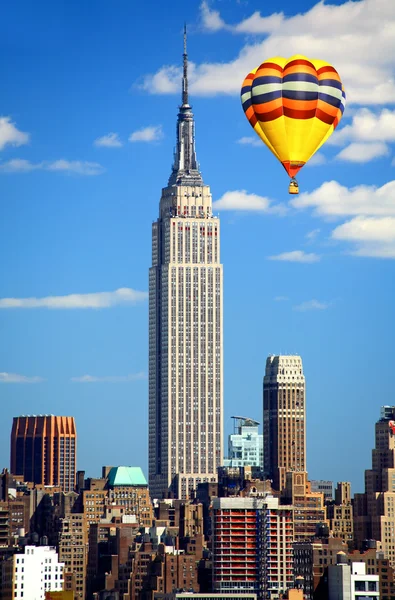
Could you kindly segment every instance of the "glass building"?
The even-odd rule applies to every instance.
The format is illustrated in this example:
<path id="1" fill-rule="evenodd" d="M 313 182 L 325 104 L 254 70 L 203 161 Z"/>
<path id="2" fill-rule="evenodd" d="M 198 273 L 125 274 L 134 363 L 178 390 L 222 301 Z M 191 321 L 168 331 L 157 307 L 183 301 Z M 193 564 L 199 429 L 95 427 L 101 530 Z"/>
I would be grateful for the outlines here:
<path id="1" fill-rule="evenodd" d="M 263 435 L 258 432 L 259 422 L 246 417 L 234 416 L 234 433 L 229 435 L 228 446 L 228 459 L 224 461 L 224 466 L 233 467 L 258 466 L 263 470 Z"/>

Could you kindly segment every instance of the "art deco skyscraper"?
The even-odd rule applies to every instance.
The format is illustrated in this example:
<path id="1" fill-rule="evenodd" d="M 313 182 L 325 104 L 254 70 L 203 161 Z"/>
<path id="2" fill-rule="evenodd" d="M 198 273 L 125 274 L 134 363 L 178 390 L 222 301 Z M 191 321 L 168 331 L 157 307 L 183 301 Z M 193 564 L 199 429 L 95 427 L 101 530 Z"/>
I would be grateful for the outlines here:
<path id="1" fill-rule="evenodd" d="M 212 200 L 209 186 L 204 184 L 195 153 L 194 118 L 188 98 L 186 35 L 184 31 L 182 98 L 177 121 L 177 140 L 172 171 L 167 186 L 162 191 L 159 210 L 159 217 L 152 227 L 152 264 L 149 275 L 149 484 L 151 495 L 157 499 L 170 492 L 180 498 L 186 498 L 198 483 L 217 480 L 217 466 L 222 464 L 223 407 L 222 346 L 222 266 L 220 262 L 220 221 L 212 213 Z"/>
<path id="2" fill-rule="evenodd" d="M 14 417 L 11 437 L 11 472 L 15 475 L 23 475 L 25 480 L 38 484 L 50 486 L 60 486 L 64 492 L 73 491 L 75 486 L 76 464 L 76 452 L 77 436 L 74 418 L 70 417 L 47 415 L 31 416 Z"/>
<path id="3" fill-rule="evenodd" d="M 267 476 L 272 479 L 274 489 L 282 491 L 285 487 L 287 471 L 306 471 L 305 386 L 301 357 L 293 355 L 287 356 L 282 355 L 278 356 L 268 356 L 266 363 L 266 368 L 263 385 L 264 447 L 264 470 Z"/>
<path id="4" fill-rule="evenodd" d="M 380 542 L 380 550 L 384 553 L 384 557 L 390 560 L 391 566 L 395 566 L 395 406 L 382 406 L 380 418 L 375 425 L 375 447 L 372 451 L 372 468 L 365 471 L 365 494 L 358 493 L 354 495 L 354 541 L 357 548 L 361 548 L 365 539 L 373 539 Z"/>

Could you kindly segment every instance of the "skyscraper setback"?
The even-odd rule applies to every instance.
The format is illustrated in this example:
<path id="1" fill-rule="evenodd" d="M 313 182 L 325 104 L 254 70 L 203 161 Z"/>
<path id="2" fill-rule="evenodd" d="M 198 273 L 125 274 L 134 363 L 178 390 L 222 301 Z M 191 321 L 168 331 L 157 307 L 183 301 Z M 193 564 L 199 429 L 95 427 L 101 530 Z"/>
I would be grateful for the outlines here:
<path id="1" fill-rule="evenodd" d="M 222 344 L 222 266 L 220 262 L 220 222 L 212 213 L 212 200 L 209 186 L 204 184 L 196 158 L 193 115 L 188 97 L 188 85 L 186 35 L 184 31 L 182 98 L 177 121 L 177 140 L 172 171 L 167 186 L 162 191 L 159 210 L 159 217 L 152 227 L 152 265 L 149 275 L 149 484 L 152 497 L 161 497 L 169 491 L 180 498 L 188 497 L 189 491 L 201 482 L 217 480 L 217 466 L 222 464 L 223 409 Z"/>
<path id="2" fill-rule="evenodd" d="M 267 357 L 263 388 L 264 440 L 264 469 L 267 476 L 273 480 L 273 488 L 281 491 L 285 488 L 286 480 L 286 472 L 291 471 L 306 471 L 305 386 L 301 357 L 294 355 L 280 355 Z"/>
<path id="3" fill-rule="evenodd" d="M 25 480 L 41 485 L 52 486 L 60 486 L 64 492 L 73 491 L 75 485 L 76 463 L 76 448 L 77 438 L 74 417 L 48 415 L 31 416 L 14 417 L 11 437 L 11 472 L 15 475 L 23 475 Z"/>

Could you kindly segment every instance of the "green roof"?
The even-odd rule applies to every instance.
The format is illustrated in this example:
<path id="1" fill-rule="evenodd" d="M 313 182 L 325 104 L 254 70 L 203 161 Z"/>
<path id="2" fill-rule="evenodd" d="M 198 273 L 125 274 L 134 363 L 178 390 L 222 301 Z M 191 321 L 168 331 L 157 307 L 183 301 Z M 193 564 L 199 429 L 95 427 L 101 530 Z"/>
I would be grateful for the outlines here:
<path id="1" fill-rule="evenodd" d="M 108 475 L 108 484 L 110 487 L 123 486 L 147 486 L 147 482 L 143 473 L 142 469 L 140 467 L 120 466 L 118 467 L 112 467 Z"/>

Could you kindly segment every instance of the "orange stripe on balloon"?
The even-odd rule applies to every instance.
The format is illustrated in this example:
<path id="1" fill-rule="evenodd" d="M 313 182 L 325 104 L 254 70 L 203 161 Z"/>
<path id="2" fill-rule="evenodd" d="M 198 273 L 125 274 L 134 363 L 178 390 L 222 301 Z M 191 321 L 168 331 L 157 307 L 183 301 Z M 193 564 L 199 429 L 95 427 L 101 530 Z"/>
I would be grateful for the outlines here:
<path id="1" fill-rule="evenodd" d="M 283 106 L 291 109 L 295 109 L 310 110 L 315 109 L 317 105 L 317 100 L 297 100 L 285 98 L 281 98 L 280 100 L 281 100 Z"/>
<path id="2" fill-rule="evenodd" d="M 259 68 L 257 71 L 255 76 L 258 77 L 272 76 L 277 77 L 281 77 L 282 73 L 282 71 L 275 70 L 271 68 L 265 68 L 267 67 L 263 68 Z"/>
<path id="3" fill-rule="evenodd" d="M 337 72 L 334 68 L 329 66 L 324 66 L 326 67 L 322 67 L 318 70 L 317 71 L 317 75 L 319 80 L 324 79 L 333 79 L 339 82 L 341 82 L 340 78 Z"/>
<path id="4" fill-rule="evenodd" d="M 321 121 L 329 125 L 333 124 L 334 118 L 333 116 L 328 114 L 322 110 L 321 109 L 317 109 L 316 114 L 315 116 Z"/>
<path id="5" fill-rule="evenodd" d="M 296 65 L 302 65 L 314 68 L 314 65 L 309 60 L 299 58 L 301 59 L 295 59 L 291 61 L 289 61 L 286 65 L 286 67 L 292 67 Z"/>
<path id="6" fill-rule="evenodd" d="M 283 108 L 281 107 L 274 110 L 269 113 L 266 113 L 262 115 L 257 115 L 258 119 L 258 121 L 263 123 L 265 122 L 269 122 L 283 116 Z"/>
<path id="7" fill-rule="evenodd" d="M 338 107 L 336 107 L 322 100 L 318 99 L 317 104 L 317 109 L 321 110 L 334 118 L 336 117 L 338 111 Z"/>
<path id="8" fill-rule="evenodd" d="M 268 61 L 266 61 L 259 66 L 259 69 L 264 68 L 269 68 L 274 69 L 277 71 L 282 72 L 282 67 L 276 63 Z"/>
<path id="9" fill-rule="evenodd" d="M 300 110 L 288 108 L 284 107 L 284 116 L 286 116 L 295 119 L 307 119 L 314 118 L 316 115 L 316 110 L 315 108 L 310 110 Z"/>
<path id="10" fill-rule="evenodd" d="M 255 113 L 257 114 L 261 114 L 269 112 L 283 105 L 283 100 L 280 96 L 280 98 L 265 103 L 255 104 L 253 105 Z"/>
<path id="11" fill-rule="evenodd" d="M 316 76 L 316 71 L 313 66 L 310 67 L 306 66 L 300 67 L 302 66 L 295 65 L 290 67 L 287 66 L 284 68 L 283 77 L 296 73 L 304 73 Z"/>
<path id="12" fill-rule="evenodd" d="M 245 112 L 246 115 L 249 120 L 255 113 L 253 106 L 249 106 Z"/>

